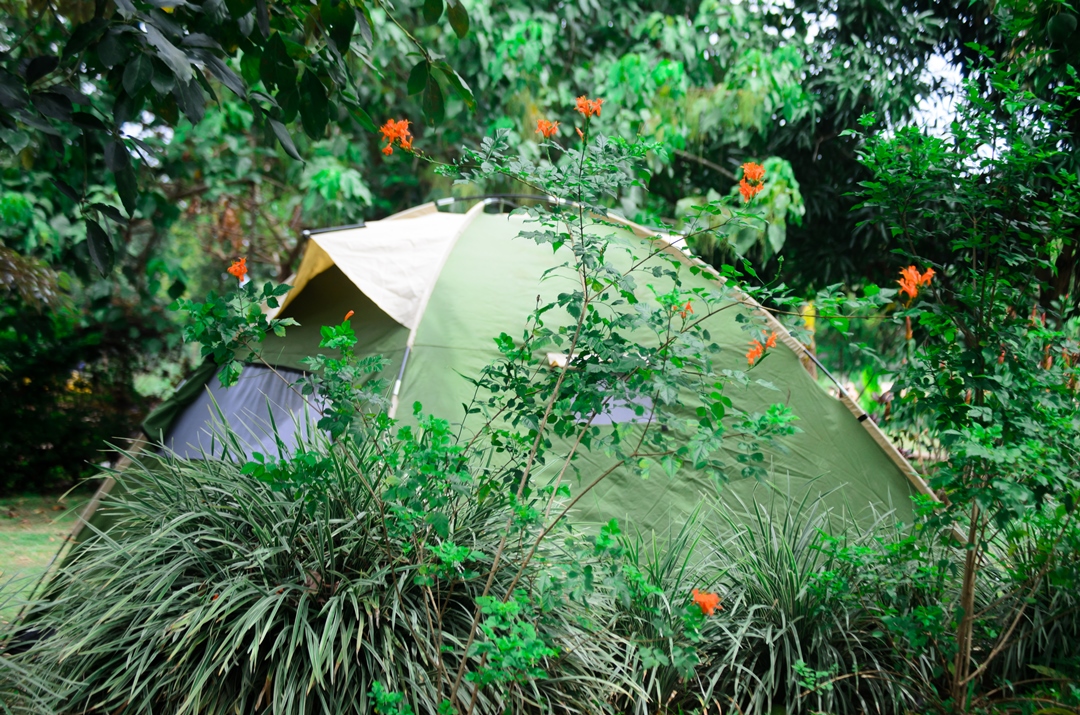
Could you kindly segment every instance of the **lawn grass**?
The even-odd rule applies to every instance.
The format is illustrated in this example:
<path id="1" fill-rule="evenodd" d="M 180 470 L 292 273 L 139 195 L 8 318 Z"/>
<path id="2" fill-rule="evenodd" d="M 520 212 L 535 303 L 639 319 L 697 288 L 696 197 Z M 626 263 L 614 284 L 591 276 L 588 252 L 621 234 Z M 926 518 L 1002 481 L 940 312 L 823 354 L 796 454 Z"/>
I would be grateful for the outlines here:
<path id="1" fill-rule="evenodd" d="M 53 495 L 30 495 L 0 499 L 0 625 L 14 617 L 18 610 L 18 602 L 36 583 L 69 534 L 81 510 L 90 498 L 90 493 L 79 492 L 63 498 Z"/>

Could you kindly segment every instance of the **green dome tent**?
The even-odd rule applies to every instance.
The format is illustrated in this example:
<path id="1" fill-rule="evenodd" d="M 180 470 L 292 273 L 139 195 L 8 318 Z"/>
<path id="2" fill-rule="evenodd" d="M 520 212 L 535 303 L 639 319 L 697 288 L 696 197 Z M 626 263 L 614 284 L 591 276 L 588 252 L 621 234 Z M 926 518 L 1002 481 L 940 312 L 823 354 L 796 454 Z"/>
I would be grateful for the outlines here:
<path id="1" fill-rule="evenodd" d="M 305 255 L 277 317 L 294 317 L 301 326 L 289 328 L 284 338 L 268 337 L 262 355 L 280 374 L 299 375 L 302 358 L 319 352 L 320 326 L 340 323 L 348 311 L 358 340 L 357 355 L 385 355 L 393 388 L 391 414 L 408 419 L 409 410 L 398 406 L 422 402 L 425 412 L 455 421 L 476 389 L 464 376 L 475 376 L 498 355 L 493 337 L 521 329 L 540 296 L 552 298 L 559 283 L 542 280 L 544 272 L 562 260 L 551 248 L 520 237 L 525 219 L 512 214 L 484 212 L 492 200 L 482 201 L 463 214 L 439 210 L 452 202 L 444 199 L 363 226 L 310 232 Z M 933 494 L 912 467 L 838 384 L 839 400 L 817 385 L 814 357 L 777 322 L 744 297 L 737 308 L 711 317 L 708 329 L 722 349 L 717 358 L 722 367 L 744 368 L 748 336 L 735 317 L 738 311 L 759 313 L 779 336 L 779 344 L 752 374 L 778 387 L 777 391 L 731 387 L 728 394 L 737 408 L 760 412 L 775 401 L 787 404 L 798 417 L 799 433 L 785 440 L 786 449 L 770 456 L 768 484 L 727 474 L 722 496 L 733 510 L 771 493 L 798 501 L 824 494 L 823 502 L 862 523 L 890 511 L 905 522 L 912 518 L 912 494 Z M 310 410 L 271 369 L 246 366 L 238 384 L 224 391 L 213 377 L 214 365 L 204 366 L 143 424 L 148 435 L 184 457 L 212 451 L 214 413 L 224 415 L 233 429 L 250 435 L 254 451 L 273 452 L 267 416 L 268 406 L 280 434 L 311 428 Z M 672 479 L 661 475 L 645 480 L 630 474 L 615 473 L 576 506 L 575 519 L 584 525 L 615 519 L 641 532 L 677 525 L 709 495 L 716 495 L 716 477 L 686 467 Z M 704 270 L 683 277 L 685 287 L 717 288 L 720 280 L 709 267 L 679 249 L 671 238 L 609 216 L 624 226 L 623 237 L 647 254 L 657 249 Z M 605 419 L 633 419 L 631 409 L 621 418 L 615 409 Z"/>

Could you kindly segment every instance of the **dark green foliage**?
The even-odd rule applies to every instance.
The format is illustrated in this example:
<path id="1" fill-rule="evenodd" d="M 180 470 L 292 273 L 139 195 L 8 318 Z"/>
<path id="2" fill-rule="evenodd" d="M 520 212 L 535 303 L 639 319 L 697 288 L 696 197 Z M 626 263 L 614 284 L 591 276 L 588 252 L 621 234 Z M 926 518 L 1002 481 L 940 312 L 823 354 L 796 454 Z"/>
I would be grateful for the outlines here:
<path id="1" fill-rule="evenodd" d="M 71 313 L 40 314 L 11 296 L 0 307 L 0 450 L 5 456 L 5 468 L 0 476 L 0 494 L 29 491 L 36 492 L 65 488 L 97 472 L 99 463 L 114 457 L 104 442 L 121 440 L 131 435 L 143 409 L 143 399 L 135 393 L 131 382 L 133 366 L 139 362 L 127 342 L 127 336 L 111 330 L 89 330 L 80 327 Z"/>

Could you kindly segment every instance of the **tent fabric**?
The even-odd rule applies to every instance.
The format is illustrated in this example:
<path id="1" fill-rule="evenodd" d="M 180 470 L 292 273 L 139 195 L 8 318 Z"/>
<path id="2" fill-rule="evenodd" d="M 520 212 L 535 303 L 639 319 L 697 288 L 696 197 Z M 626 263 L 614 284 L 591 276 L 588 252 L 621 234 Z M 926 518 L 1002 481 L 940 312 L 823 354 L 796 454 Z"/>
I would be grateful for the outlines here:
<path id="1" fill-rule="evenodd" d="M 165 437 L 164 446 L 178 457 L 188 459 L 229 456 L 245 460 L 257 452 L 264 455 L 277 456 L 295 450 L 301 436 L 312 433 L 320 415 L 310 396 L 306 398 L 290 385 L 302 376 L 301 372 L 285 369 L 277 370 L 262 366 L 250 365 L 244 368 L 236 384 L 225 389 L 216 378 L 207 383 L 203 392 L 191 402 L 171 427 Z M 231 426 L 240 441 L 240 445 L 224 444 L 221 437 L 225 424 Z"/>
<path id="2" fill-rule="evenodd" d="M 537 301 L 550 302 L 569 285 L 555 278 L 542 279 L 542 273 L 562 260 L 547 247 L 516 236 L 526 225 L 514 216 L 481 214 L 458 242 L 437 282 L 427 311 L 421 321 L 402 387 L 402 403 L 422 402 L 425 411 L 442 416 L 459 415 L 475 389 L 464 377 L 475 375 L 498 355 L 493 338 L 503 332 L 518 336 Z M 880 448 L 846 407 L 818 386 L 793 349 L 779 346 L 751 372 L 752 378 L 773 384 L 776 391 L 752 383 L 751 388 L 731 387 L 727 393 L 738 408 L 760 413 L 775 401 L 787 404 L 799 417 L 800 434 L 784 440 L 786 452 L 772 456 L 769 468 L 773 482 L 794 497 L 831 493 L 828 503 L 863 523 L 891 509 L 903 520 L 910 520 L 913 486 L 890 456 Z M 733 510 L 740 500 L 752 502 L 761 485 L 754 479 L 743 479 L 733 453 L 728 473 L 710 475 L 684 469 L 673 479 L 656 475 L 644 481 L 628 472 L 617 472 L 580 501 L 574 518 L 581 523 L 598 523 L 616 517 L 643 530 L 663 530 L 680 521 L 720 485 Z M 707 327 L 722 350 L 717 357 L 721 368 L 746 369 L 745 353 L 751 337 L 736 319 L 738 312 L 749 313 L 753 306 L 722 312 L 710 319 Z M 587 454 L 580 457 L 579 472 L 584 475 L 600 473 L 605 467 L 602 456 Z M 717 289 L 710 275 L 683 273 L 684 286 Z M 629 248 L 647 256 L 648 244 L 630 239 Z M 660 293 L 670 287 L 658 278 L 652 282 Z"/>
<path id="3" fill-rule="evenodd" d="M 141 426 L 144 433 L 153 440 L 161 440 L 170 427 L 183 412 L 185 408 L 203 392 L 206 384 L 215 374 L 218 368 L 212 360 L 206 360 L 160 405 L 148 414 Z"/>
<path id="4" fill-rule="evenodd" d="M 400 403 L 421 402 L 425 413 L 459 421 L 476 388 L 468 381 L 499 355 L 493 338 L 504 332 L 519 336 L 538 300 L 547 304 L 576 281 L 573 275 L 546 272 L 565 261 L 562 254 L 518 235 L 529 227 L 521 217 L 485 213 L 479 204 L 466 214 L 441 213 L 430 203 L 365 227 L 314 234 L 281 317 L 294 317 L 301 326 L 289 328 L 284 339 L 271 336 L 262 348 L 267 361 L 281 369 L 302 368 L 301 357 L 319 352 L 319 326 L 340 323 L 347 311 L 359 339 L 358 354 L 387 356 L 385 376 L 392 383 L 401 375 Z M 582 498 L 574 511 L 574 522 L 583 526 L 616 518 L 636 529 L 655 532 L 675 528 L 706 498 L 719 494 L 734 520 L 744 519 L 754 503 L 821 497 L 829 508 L 864 523 L 890 511 L 903 520 L 912 518 L 911 495 L 930 490 L 876 426 L 852 403 L 835 399 L 816 383 L 807 353 L 776 320 L 734 287 L 726 288 L 732 308 L 709 318 L 708 328 L 721 349 L 715 357 L 720 368 L 746 369 L 745 352 L 752 336 L 735 316 L 756 315 L 780 336 L 780 344 L 750 372 L 751 386 L 730 385 L 726 393 L 739 409 L 760 413 L 776 401 L 788 405 L 798 417 L 799 434 L 784 440 L 782 449 L 768 453 L 766 481 L 743 477 L 735 439 L 719 474 L 683 468 L 672 478 L 657 473 L 646 480 L 620 469 Z M 247 388 L 205 393 L 185 411 L 170 433 L 171 445 L 205 444 L 213 399 L 224 400 L 237 428 L 266 448 L 256 437 L 266 425 L 251 421 L 259 409 L 265 416 L 267 392 L 276 390 L 270 409 L 294 415 L 290 426 L 304 423 L 289 395 L 267 382 L 257 367 L 247 367 L 253 377 Z M 683 286 L 718 294 L 723 283 L 712 269 L 686 253 L 679 242 L 625 221 L 625 229 L 594 225 L 592 232 L 616 235 L 609 258 L 626 264 L 662 260 L 649 255 L 658 250 L 683 262 Z M 584 453 L 567 473 L 580 485 L 607 467 L 605 455 Z M 694 417 L 695 396 L 687 393 L 680 408 L 689 421 Z M 661 293 L 671 288 L 668 278 L 650 276 L 646 281 Z M 536 476 L 542 481 L 558 474 L 562 465 L 543 465 Z M 618 421 L 631 411 L 614 409 L 604 418 Z M 407 423 L 413 419 L 409 408 L 396 417 Z"/>
<path id="5" fill-rule="evenodd" d="M 467 219 L 462 214 L 422 214 L 414 218 L 369 223 L 363 228 L 313 235 L 311 239 L 357 287 L 387 314 L 402 325 L 410 329 L 415 328 L 419 321 L 423 303 L 438 275 L 448 249 Z M 408 221 L 408 230 L 404 230 L 402 221 Z"/>

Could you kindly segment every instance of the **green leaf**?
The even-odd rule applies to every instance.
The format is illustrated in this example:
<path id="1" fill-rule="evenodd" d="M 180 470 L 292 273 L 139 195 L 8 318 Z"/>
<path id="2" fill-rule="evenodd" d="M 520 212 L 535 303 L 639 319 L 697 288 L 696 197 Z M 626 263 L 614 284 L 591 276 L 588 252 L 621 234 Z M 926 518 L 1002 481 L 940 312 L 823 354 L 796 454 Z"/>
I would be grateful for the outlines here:
<path id="1" fill-rule="evenodd" d="M 28 101 L 28 96 L 23 81 L 19 78 L 0 68 L 0 107 L 11 110 L 16 110 L 24 108 Z"/>
<path id="2" fill-rule="evenodd" d="M 96 40 L 110 23 L 105 18 L 97 18 L 81 24 L 75 28 L 64 47 L 62 58 L 66 60 L 80 53 Z"/>
<path id="3" fill-rule="evenodd" d="M 442 14 L 444 5 L 443 0 L 425 0 L 423 10 L 423 16 L 425 21 L 429 24 L 434 24 L 438 21 Z"/>
<path id="4" fill-rule="evenodd" d="M 425 520 L 431 525 L 434 530 L 443 540 L 449 536 L 449 521 L 446 515 L 440 512 L 432 512 L 427 515 Z"/>
<path id="5" fill-rule="evenodd" d="M 225 0 L 225 7 L 234 20 L 238 20 L 252 11 L 255 7 L 255 0 Z"/>
<path id="6" fill-rule="evenodd" d="M 289 156 L 298 161 L 303 161 L 288 131 L 280 121 L 270 118 L 269 122 L 273 131 L 283 148 Z"/>
<path id="7" fill-rule="evenodd" d="M 466 10 L 460 0 L 447 0 L 448 7 L 447 12 L 450 24 L 458 38 L 464 38 L 468 33 L 470 25 L 470 21 Z"/>
<path id="8" fill-rule="evenodd" d="M 291 123 L 295 118 L 300 108 L 300 95 L 298 87 L 293 83 L 279 91 L 276 98 L 281 111 L 281 115 L 280 119 L 285 123 Z"/>
<path id="9" fill-rule="evenodd" d="M 409 95 L 414 95 L 419 94 L 425 90 L 429 74 L 429 64 L 425 58 L 414 65 L 409 75 L 407 83 L 407 90 Z"/>
<path id="10" fill-rule="evenodd" d="M 344 55 L 348 53 L 351 40 L 356 21 L 356 13 L 350 3 L 345 0 L 320 0 L 319 5 L 321 17 L 329 39 L 340 54 Z"/>
<path id="11" fill-rule="evenodd" d="M 296 69 L 293 60 L 289 57 L 286 46 L 280 33 L 274 33 L 269 39 L 260 59 L 260 76 L 265 85 L 269 88 L 277 88 L 296 84 Z"/>
<path id="12" fill-rule="evenodd" d="M 186 54 L 170 42 L 157 28 L 150 24 L 146 24 L 145 28 L 147 40 L 157 51 L 157 55 L 172 71 L 178 82 L 182 84 L 191 80 L 194 75 L 194 71 Z"/>
<path id="13" fill-rule="evenodd" d="M 105 34 L 95 47 L 98 57 L 103 64 L 110 69 L 126 60 L 129 55 L 130 51 L 126 44 L 121 41 L 121 35 L 117 32 L 110 32 Z"/>
<path id="14" fill-rule="evenodd" d="M 206 100 L 198 81 L 192 79 L 186 82 L 178 81 L 173 93 L 180 108 L 188 119 L 193 125 L 199 123 L 204 115 Z"/>
<path id="15" fill-rule="evenodd" d="M 123 204 L 129 216 L 133 216 L 135 212 L 137 205 L 138 194 L 137 181 L 133 167 L 130 164 L 114 174 L 118 193 Z"/>
<path id="16" fill-rule="evenodd" d="M 130 165 L 130 155 L 125 144 L 119 139 L 107 142 L 104 148 L 104 160 L 107 168 L 115 173 Z"/>
<path id="17" fill-rule="evenodd" d="M 437 61 L 434 66 L 441 72 L 457 95 L 466 105 L 470 111 L 476 111 L 477 106 L 475 98 L 470 88 L 464 80 L 449 64 L 444 61 Z"/>
<path id="18" fill-rule="evenodd" d="M 1077 28 L 1078 21 L 1077 16 L 1069 12 L 1063 11 L 1051 18 L 1047 23 L 1047 35 L 1051 42 L 1056 43 L 1065 43 L 1072 37 Z"/>
<path id="19" fill-rule="evenodd" d="M 31 95 L 31 101 L 35 108 L 44 116 L 66 122 L 71 120 L 72 108 L 72 101 L 65 96 L 55 92 L 41 92 Z"/>
<path id="20" fill-rule="evenodd" d="M 88 112 L 77 112 L 72 115 L 72 123 L 80 129 L 88 131 L 107 132 L 107 127 L 99 119 Z"/>
<path id="21" fill-rule="evenodd" d="M 203 57 L 204 63 L 207 69 L 223 84 L 235 94 L 242 99 L 246 99 L 247 91 L 243 81 L 221 58 L 209 53 L 205 53 Z"/>
<path id="22" fill-rule="evenodd" d="M 86 218 L 85 223 L 89 253 L 93 262 L 103 276 L 107 275 L 111 270 L 114 264 L 114 250 L 110 238 L 104 229 L 96 221 Z"/>
<path id="23" fill-rule="evenodd" d="M 75 189 L 62 180 L 53 177 L 52 182 L 61 193 L 75 203 L 81 203 L 81 197 Z"/>
<path id="24" fill-rule="evenodd" d="M 89 208 L 92 210 L 98 211 L 113 221 L 121 224 L 125 224 L 128 222 L 125 218 L 115 207 L 98 202 L 90 204 Z"/>
<path id="25" fill-rule="evenodd" d="M 59 63 L 59 58 L 51 55 L 46 55 L 33 58 L 28 64 L 24 74 L 27 85 L 31 84 L 55 70 Z"/>
<path id="26" fill-rule="evenodd" d="M 429 75 L 423 95 L 423 102 L 422 100 L 424 114 L 429 124 L 437 124 L 442 122 L 445 116 L 445 105 L 442 90 L 434 76 Z"/>
<path id="27" fill-rule="evenodd" d="M 153 66 L 150 58 L 143 54 L 138 54 L 127 66 L 124 71 L 122 81 L 126 92 L 131 95 L 135 95 L 140 90 L 149 83 L 153 76 Z"/>
<path id="28" fill-rule="evenodd" d="M 306 70 L 303 75 L 299 84 L 299 96 L 300 100 L 299 111 L 304 129 L 308 136 L 314 139 L 324 138 L 328 121 L 329 103 L 325 88 L 317 76 L 312 71 Z"/>
<path id="29" fill-rule="evenodd" d="M 352 115 L 362 127 L 371 132 L 375 132 L 379 129 L 367 112 L 362 107 L 354 106 L 349 109 Z"/>
<path id="30" fill-rule="evenodd" d="M 244 51 L 240 59 L 241 76 L 248 85 L 253 85 L 260 80 L 260 60 L 261 56 L 257 47 L 253 47 Z"/>
<path id="31" fill-rule="evenodd" d="M 29 145 L 29 136 L 24 132 L 17 130 L 12 130 L 0 127 L 0 137 L 16 155 Z"/>

